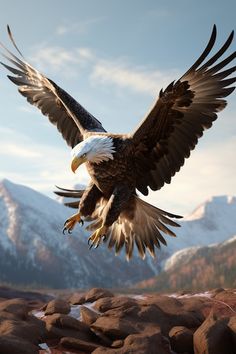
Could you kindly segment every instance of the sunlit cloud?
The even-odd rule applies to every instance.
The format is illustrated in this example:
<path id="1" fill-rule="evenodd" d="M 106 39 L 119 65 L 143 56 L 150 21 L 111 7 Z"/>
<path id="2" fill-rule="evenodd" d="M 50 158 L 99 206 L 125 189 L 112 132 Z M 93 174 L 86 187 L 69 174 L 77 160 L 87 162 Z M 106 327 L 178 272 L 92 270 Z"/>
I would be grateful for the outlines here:
<path id="1" fill-rule="evenodd" d="M 0 154 L 2 167 L 0 173 L 0 178 L 7 178 L 17 183 L 21 183 L 31 187 L 44 193 L 52 195 L 51 191 L 53 190 L 55 185 L 67 187 L 71 187 L 77 183 L 86 184 L 89 179 L 88 174 L 84 166 L 78 169 L 77 173 L 74 175 L 70 169 L 71 157 L 69 150 L 52 145 L 35 143 L 30 137 L 13 130 L 9 129 L 0 128 L 0 135 L 2 136 L 2 140 L 0 144 Z M 9 140 L 13 142 L 15 143 L 9 143 Z"/>
<path id="2" fill-rule="evenodd" d="M 62 36 L 71 33 L 82 34 L 86 33 L 95 25 L 103 21 L 106 18 L 101 16 L 102 17 L 97 17 L 88 19 L 74 23 L 66 23 L 59 25 L 56 29 L 56 34 Z"/>
<path id="3" fill-rule="evenodd" d="M 118 63 L 117 61 L 101 60 L 94 65 L 93 70 L 90 79 L 97 84 L 111 85 L 111 84 L 119 86 L 119 87 L 131 89 L 137 92 L 146 93 L 152 96 L 157 95 L 158 91 L 157 90 L 167 86 L 172 80 L 173 82 L 173 77 L 178 77 L 177 70 L 168 71 L 168 73 L 163 72 L 159 71 L 153 71 L 138 67 L 134 67 L 129 64 Z"/>
<path id="4" fill-rule="evenodd" d="M 37 158 L 42 156 L 42 154 L 40 152 L 32 150 L 32 148 L 29 149 L 24 147 L 25 146 L 20 146 L 16 144 L 12 143 L 6 143 L 0 142 L 0 156 L 12 156 L 16 158 L 18 157 L 23 158 Z"/>
<path id="5" fill-rule="evenodd" d="M 49 47 L 44 46 L 35 50 L 34 49 L 34 53 L 31 57 L 31 59 L 32 63 L 36 65 L 39 70 L 46 70 L 44 69 L 56 71 L 67 70 L 71 67 L 71 65 L 78 63 L 79 59 L 74 50 L 66 50 L 65 48 L 53 46 Z"/>
<path id="6" fill-rule="evenodd" d="M 156 70 L 151 70 L 142 67 L 134 66 L 126 60 L 127 61 L 116 59 L 105 59 L 96 55 L 90 48 L 82 47 L 69 50 L 59 47 L 52 46 L 50 47 L 44 46 L 34 50 L 34 53 L 31 59 L 34 62 L 38 69 L 57 72 L 62 75 L 78 75 L 79 68 L 87 66 L 90 72 L 89 76 L 91 85 L 98 85 L 111 86 L 130 89 L 136 92 L 147 94 L 152 96 L 156 96 L 161 88 L 166 87 L 174 78 L 179 77 L 179 72 L 175 69 L 164 72 Z"/>
<path id="7" fill-rule="evenodd" d="M 79 69 L 89 64 L 90 61 L 94 60 L 94 56 L 92 52 L 89 48 L 82 47 L 69 50 L 62 47 L 56 46 L 40 46 L 37 48 L 35 48 L 30 60 L 33 65 L 39 70 L 43 72 L 50 72 L 59 74 L 59 75 L 67 78 L 74 77 L 79 75 Z"/>

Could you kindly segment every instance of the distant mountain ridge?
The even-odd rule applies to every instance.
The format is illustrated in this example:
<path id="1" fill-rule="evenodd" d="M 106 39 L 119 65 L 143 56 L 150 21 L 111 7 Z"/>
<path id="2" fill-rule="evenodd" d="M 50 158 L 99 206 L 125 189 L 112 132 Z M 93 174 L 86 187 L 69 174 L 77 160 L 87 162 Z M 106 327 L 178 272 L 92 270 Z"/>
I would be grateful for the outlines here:
<path id="1" fill-rule="evenodd" d="M 170 255 L 177 251 L 188 247 L 208 245 L 221 242 L 236 234 L 236 196 L 213 196 L 199 206 L 189 215 L 178 221 L 181 226 L 181 228 L 177 230 L 177 240 L 172 238 L 168 238 L 168 250 Z"/>
<path id="2" fill-rule="evenodd" d="M 221 243 L 210 246 L 196 247 L 182 250 L 177 252 L 167 261 L 165 270 L 155 277 L 142 282 L 137 285 L 137 288 L 147 289 L 151 290 L 174 292 L 172 291 L 187 290 L 196 291 L 217 288 L 236 288 L 236 236 L 233 237 Z"/>
<path id="3" fill-rule="evenodd" d="M 0 281 L 15 284 L 35 284 L 39 286 L 62 288 L 70 287 L 87 288 L 91 286 L 102 286 L 111 287 L 123 285 L 149 277 L 155 274 L 149 265 L 137 257 L 129 265 L 123 257 L 117 257 L 105 247 L 94 250 L 88 250 L 86 231 L 78 226 L 71 236 L 65 236 L 61 233 L 64 222 L 74 211 L 66 207 L 56 201 L 41 194 L 27 187 L 15 184 L 7 180 L 2 180 L 0 185 Z"/>
<path id="4" fill-rule="evenodd" d="M 130 285 L 158 274 L 170 262 L 170 258 L 174 253 L 187 247 L 212 244 L 221 242 L 236 234 L 236 197 L 212 197 L 195 210 L 192 214 L 179 221 L 182 227 L 174 230 L 178 232 L 176 238 L 166 237 L 168 246 L 156 251 L 157 257 L 154 261 L 149 256 L 143 262 L 134 251 L 133 259 L 128 264 L 122 255 L 116 256 L 103 245 L 95 250 L 88 250 L 87 240 L 88 234 L 84 229 L 78 226 L 70 237 L 62 235 L 62 229 L 64 222 L 74 211 L 64 206 L 57 201 L 47 197 L 27 187 L 15 184 L 7 180 L 2 180 L 0 185 L 0 281 L 15 284 L 33 284 L 52 287 L 75 287 L 86 288 L 94 286 L 116 287 Z"/>

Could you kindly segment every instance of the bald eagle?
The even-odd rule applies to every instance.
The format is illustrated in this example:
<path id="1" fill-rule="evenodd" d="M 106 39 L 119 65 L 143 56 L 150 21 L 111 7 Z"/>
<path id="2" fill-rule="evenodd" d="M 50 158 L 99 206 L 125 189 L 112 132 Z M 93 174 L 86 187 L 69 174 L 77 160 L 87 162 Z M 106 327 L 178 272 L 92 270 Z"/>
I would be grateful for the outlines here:
<path id="1" fill-rule="evenodd" d="M 165 90 L 161 90 L 158 98 L 151 110 L 132 134 L 108 134 L 101 123 L 64 90 L 25 61 L 14 40 L 8 26 L 8 34 L 20 58 L 15 55 L 2 45 L 6 51 L 5 57 L 12 65 L 1 64 L 15 75 L 8 78 L 18 86 L 18 91 L 32 104 L 39 108 L 57 128 L 72 150 L 71 168 L 74 173 L 80 165 L 85 163 L 91 180 L 85 191 L 65 190 L 57 193 L 61 195 L 81 198 L 79 202 L 71 203 L 71 206 L 78 206 L 78 212 L 65 221 L 64 231 L 71 233 L 76 223 L 83 223 L 83 219 L 91 218 L 88 228 L 92 232 L 89 238 L 90 247 L 98 247 L 101 242 L 106 242 L 109 249 L 114 247 L 117 254 L 125 245 L 126 257 L 130 260 L 135 243 L 141 257 L 144 258 L 146 250 L 154 257 L 155 247 L 160 248 L 161 244 L 167 245 L 163 235 L 176 236 L 168 226 L 179 226 L 172 218 L 180 217 L 157 208 L 140 199 L 137 192 L 147 195 L 149 186 L 153 191 L 158 190 L 166 183 L 170 183 L 171 179 L 184 163 L 196 145 L 204 130 L 210 128 L 217 117 L 217 113 L 224 109 L 226 105 L 225 97 L 232 93 L 235 88 L 231 86 L 236 80 L 231 75 L 235 70 L 236 66 L 224 68 L 236 58 L 236 51 L 221 60 L 233 40 L 234 33 L 232 32 L 222 47 L 212 56 L 208 57 L 215 43 L 216 37 L 216 26 L 214 25 L 210 39 L 205 49 L 198 59 L 180 79 L 171 83 Z"/>

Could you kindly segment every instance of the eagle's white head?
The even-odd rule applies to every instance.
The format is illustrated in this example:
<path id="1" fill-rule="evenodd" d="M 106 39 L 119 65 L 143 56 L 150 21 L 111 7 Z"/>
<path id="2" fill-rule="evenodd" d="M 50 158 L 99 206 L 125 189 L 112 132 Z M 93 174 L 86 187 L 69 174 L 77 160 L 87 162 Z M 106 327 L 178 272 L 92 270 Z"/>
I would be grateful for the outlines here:
<path id="1" fill-rule="evenodd" d="M 73 159 L 72 158 L 71 168 L 74 173 L 78 167 L 83 163 L 88 161 L 94 163 L 98 164 L 104 161 L 108 161 L 109 159 L 113 159 L 113 154 L 115 151 L 114 143 L 112 138 L 108 136 L 92 135 L 74 147 L 71 152 Z"/>

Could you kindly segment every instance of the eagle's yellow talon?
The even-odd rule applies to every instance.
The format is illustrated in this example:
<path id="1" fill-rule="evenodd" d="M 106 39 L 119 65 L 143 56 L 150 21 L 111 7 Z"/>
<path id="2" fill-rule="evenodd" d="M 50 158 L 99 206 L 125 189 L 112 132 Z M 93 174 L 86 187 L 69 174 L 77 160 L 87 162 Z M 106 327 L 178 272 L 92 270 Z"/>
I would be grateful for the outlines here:
<path id="1" fill-rule="evenodd" d="M 107 228 L 106 226 L 102 226 L 94 232 L 89 238 L 88 240 L 89 248 L 90 250 L 94 245 L 94 248 L 96 248 L 100 245 L 101 241 L 106 234 L 107 230 Z"/>
<path id="2" fill-rule="evenodd" d="M 72 231 L 74 228 L 76 224 L 77 223 L 81 223 L 82 226 L 83 224 L 83 219 L 82 221 L 81 216 L 79 212 L 73 215 L 68 219 L 65 221 L 63 230 L 63 234 L 65 234 L 66 230 L 70 235 L 72 232 Z"/>

